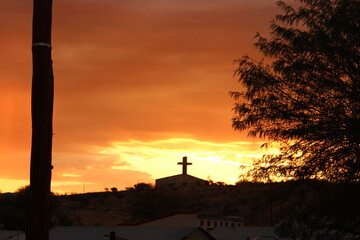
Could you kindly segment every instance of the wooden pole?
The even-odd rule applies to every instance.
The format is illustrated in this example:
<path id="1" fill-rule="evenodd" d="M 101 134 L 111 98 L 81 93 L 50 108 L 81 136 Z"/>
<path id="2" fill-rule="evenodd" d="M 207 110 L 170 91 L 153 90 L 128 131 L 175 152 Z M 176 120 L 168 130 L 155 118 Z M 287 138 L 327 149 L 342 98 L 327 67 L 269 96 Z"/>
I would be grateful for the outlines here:
<path id="1" fill-rule="evenodd" d="M 54 92 L 53 85 L 53 72 L 51 54 L 51 33 L 52 11 L 52 0 L 33 0 L 33 25 L 32 48 L 33 64 L 31 110 L 32 114 L 32 140 L 31 153 L 30 176 L 30 193 L 26 239 L 29 240 L 49 240 L 50 219 L 51 215 L 50 210 L 50 194 L 52 159 L 52 138 L 53 132 L 52 128 L 53 108 L 53 96 Z"/>

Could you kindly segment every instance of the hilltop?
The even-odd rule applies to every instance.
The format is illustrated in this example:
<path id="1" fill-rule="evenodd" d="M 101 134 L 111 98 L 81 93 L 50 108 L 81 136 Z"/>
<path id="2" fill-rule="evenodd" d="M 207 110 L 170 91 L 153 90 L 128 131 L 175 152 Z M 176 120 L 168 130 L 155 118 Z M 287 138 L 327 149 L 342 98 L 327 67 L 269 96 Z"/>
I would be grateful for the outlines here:
<path id="1" fill-rule="evenodd" d="M 151 184 L 140 183 L 123 191 L 105 192 L 65 195 L 52 195 L 52 226 L 103 226 L 127 224 L 136 224 L 160 217 L 182 212 L 194 212 L 199 214 L 219 216 L 236 216 L 243 217 L 245 226 L 269 226 L 284 222 L 294 225 L 294 218 L 297 225 L 306 224 L 320 228 L 331 224 L 336 227 L 350 231 L 356 231 L 360 225 L 360 205 L 360 191 L 359 184 L 339 184 L 315 181 L 295 181 L 291 182 L 271 183 L 252 183 L 246 182 L 235 185 L 225 185 L 221 183 L 214 183 L 208 186 L 194 186 L 178 188 L 154 188 Z M 10 194 L 0 194 L 0 223 L 10 230 L 23 229 L 25 224 L 26 193 Z"/>

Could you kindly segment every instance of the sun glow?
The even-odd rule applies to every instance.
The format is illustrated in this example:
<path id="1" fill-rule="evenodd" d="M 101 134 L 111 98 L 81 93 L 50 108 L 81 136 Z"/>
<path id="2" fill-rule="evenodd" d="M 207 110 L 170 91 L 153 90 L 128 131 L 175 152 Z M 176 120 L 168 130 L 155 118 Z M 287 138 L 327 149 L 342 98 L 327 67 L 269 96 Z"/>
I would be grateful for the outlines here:
<path id="1" fill-rule="evenodd" d="M 244 175 L 240 166 L 248 166 L 252 164 L 255 159 L 259 159 L 263 155 L 265 150 L 260 148 L 262 142 L 249 142 L 245 141 L 231 142 L 220 142 L 204 141 L 186 138 L 171 138 L 167 139 L 148 141 L 133 140 L 125 141 L 116 141 L 111 143 L 107 146 L 95 146 L 89 147 L 86 153 L 78 154 L 70 154 L 66 152 L 58 152 L 54 153 L 53 162 L 54 166 L 52 184 L 52 191 L 60 193 L 70 192 L 97 191 L 104 191 L 105 188 L 116 187 L 121 190 L 140 182 L 154 183 L 155 179 L 175 175 L 181 174 L 181 166 L 177 165 L 183 156 L 187 156 L 192 165 L 188 167 L 188 174 L 197 177 L 204 179 L 210 179 L 215 182 L 223 182 L 227 184 L 234 184 L 239 180 L 239 176 Z M 28 185 L 28 181 L 16 180 L 2 180 L 1 185 L 1 191 L 14 191 L 21 186 Z M 6 188 L 7 185 L 12 185 L 12 188 Z"/>
<path id="2" fill-rule="evenodd" d="M 187 156 L 189 160 L 193 165 L 189 167 L 189 174 L 205 179 L 209 177 L 215 181 L 222 181 L 231 184 L 235 183 L 240 173 L 240 165 L 247 165 L 251 163 L 255 157 L 260 157 L 259 147 L 261 143 L 245 142 L 213 143 L 213 142 L 179 138 L 171 138 L 171 139 L 151 141 L 147 142 L 143 141 L 132 140 L 127 142 L 114 142 L 112 147 L 102 151 L 102 154 L 114 154 L 119 156 L 119 160 L 124 160 L 132 164 L 124 166 L 117 166 L 115 161 L 111 169 L 129 169 L 149 172 L 154 179 L 172 175 L 180 174 L 181 168 L 176 164 L 183 156 Z"/>
<path id="3" fill-rule="evenodd" d="M 154 183 L 155 179 L 175 175 L 181 174 L 181 166 L 176 164 L 182 160 L 182 156 L 187 156 L 192 165 L 188 167 L 188 174 L 197 177 L 204 179 L 210 179 L 215 182 L 223 182 L 229 184 L 234 184 L 242 173 L 240 167 L 250 165 L 254 159 L 261 157 L 264 151 L 260 149 L 261 142 L 220 142 L 204 141 L 186 138 L 171 138 L 159 140 L 147 141 L 134 140 L 113 142 L 107 147 L 94 146 L 88 149 L 88 153 L 75 155 L 64 153 L 58 153 L 54 155 L 55 167 L 53 173 L 53 180 L 52 189 L 56 192 L 82 192 L 85 184 L 86 186 L 86 191 L 102 191 L 106 188 L 116 187 L 121 190 L 140 182 Z"/>
<path id="4" fill-rule="evenodd" d="M 74 178 L 81 177 L 81 175 L 75 174 L 68 174 L 64 173 L 63 175 L 62 173 L 62 176 L 67 177 L 73 177 Z"/>
<path id="5" fill-rule="evenodd" d="M 2 193 L 10 192 L 14 192 L 19 188 L 22 186 L 30 185 L 29 184 L 29 180 L 25 180 L 9 179 L 0 179 L 0 183 L 1 189 L 0 189 Z"/>

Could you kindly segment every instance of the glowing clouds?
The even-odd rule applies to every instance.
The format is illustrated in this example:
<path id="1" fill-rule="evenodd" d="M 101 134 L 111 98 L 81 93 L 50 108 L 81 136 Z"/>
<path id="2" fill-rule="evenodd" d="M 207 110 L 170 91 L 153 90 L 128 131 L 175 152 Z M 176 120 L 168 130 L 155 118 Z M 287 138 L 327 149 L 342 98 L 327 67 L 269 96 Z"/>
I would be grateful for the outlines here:
<path id="1" fill-rule="evenodd" d="M 195 176 L 206 179 L 208 176 L 215 181 L 222 181 L 230 184 L 234 183 L 234 179 L 237 179 L 241 173 L 239 167 L 244 164 L 246 165 L 251 163 L 254 157 L 259 157 L 261 154 L 259 147 L 262 143 L 252 142 L 240 142 L 218 143 L 191 139 L 175 138 L 155 141 L 136 141 L 134 140 L 126 142 L 125 141 L 113 143 L 113 147 L 106 150 L 112 153 L 118 153 L 121 158 L 132 164 L 124 167 L 115 167 L 118 169 L 135 169 L 141 171 L 145 171 L 152 174 L 153 178 L 158 178 L 172 175 L 181 174 L 181 169 L 175 164 L 184 156 L 188 156 L 189 161 L 194 163 L 189 169 L 188 173 Z"/>
<path id="2" fill-rule="evenodd" d="M 102 191 L 106 187 L 115 187 L 122 189 L 140 182 L 154 183 L 157 178 L 180 174 L 182 169 L 177 164 L 183 156 L 187 156 L 189 161 L 193 163 L 188 169 L 188 174 L 204 179 L 211 178 L 214 182 L 219 181 L 234 185 L 241 173 L 240 166 L 251 164 L 254 158 L 261 157 L 260 142 L 221 142 L 223 143 L 197 140 L 186 138 L 170 138 L 168 139 L 143 141 L 137 140 L 121 141 L 113 142 L 109 147 L 94 146 L 88 149 L 87 154 L 57 154 L 54 161 L 55 163 L 53 191 L 57 191 L 64 192 L 68 190 L 80 192 L 84 183 L 87 187 L 87 191 Z"/>

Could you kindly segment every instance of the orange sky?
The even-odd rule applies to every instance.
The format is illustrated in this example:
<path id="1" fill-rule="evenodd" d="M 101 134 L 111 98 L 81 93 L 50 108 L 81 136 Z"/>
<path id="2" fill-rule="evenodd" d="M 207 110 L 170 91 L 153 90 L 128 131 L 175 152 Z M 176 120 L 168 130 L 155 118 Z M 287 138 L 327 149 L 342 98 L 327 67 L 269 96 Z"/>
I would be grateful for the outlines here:
<path id="1" fill-rule="evenodd" d="M 184 155 L 194 164 L 187 169 L 190 175 L 234 184 L 240 174 L 239 165 L 248 163 L 259 154 L 259 143 L 246 137 L 246 133 L 234 132 L 231 127 L 232 105 L 234 105 L 227 92 L 240 89 L 233 73 L 236 67 L 232 61 L 246 54 L 256 57 L 260 56 L 253 46 L 255 32 L 267 33 L 269 22 L 278 11 L 273 0 L 72 0 L 54 0 L 53 13 L 53 51 L 55 86 L 53 158 L 53 192 L 78 192 L 87 191 L 102 191 L 106 187 L 123 189 L 138 182 L 153 182 L 157 178 L 181 173 L 181 166 L 175 165 Z M 0 0 L 0 34 L 1 38 L 0 81 L 0 192 L 12 191 L 28 183 L 31 136 L 30 101 L 31 85 L 31 40 L 32 0 Z"/>

